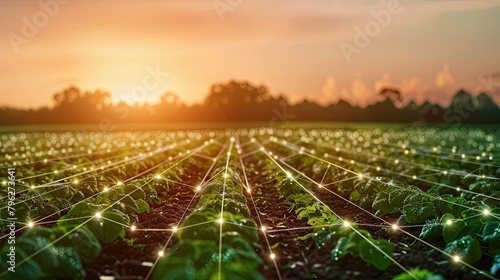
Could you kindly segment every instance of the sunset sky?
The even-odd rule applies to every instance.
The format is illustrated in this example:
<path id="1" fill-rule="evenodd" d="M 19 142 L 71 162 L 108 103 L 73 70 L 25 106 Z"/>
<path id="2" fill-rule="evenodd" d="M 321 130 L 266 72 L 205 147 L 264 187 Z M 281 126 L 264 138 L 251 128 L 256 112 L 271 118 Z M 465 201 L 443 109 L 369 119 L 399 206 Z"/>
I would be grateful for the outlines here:
<path id="1" fill-rule="evenodd" d="M 102 89 L 111 92 L 114 100 L 131 99 L 132 93 L 138 87 L 146 88 L 147 100 L 154 101 L 165 91 L 177 92 L 182 100 L 191 103 L 203 101 L 211 84 L 236 79 L 266 84 L 273 93 L 286 93 L 294 102 L 307 97 L 323 103 L 333 102 L 341 98 L 361 106 L 378 101 L 377 90 L 384 85 L 393 85 L 402 89 L 405 100 L 430 101 L 445 104 L 458 88 L 485 91 L 485 79 L 497 102 L 500 102 L 500 1 L 375 1 L 309 1 L 189 0 L 151 1 L 65 0 L 65 4 L 52 0 L 28 1 L 2 1 L 0 5 L 0 80 L 1 104 L 22 107 L 50 105 L 53 94 L 73 84 L 84 90 Z M 357 45 L 354 36 L 369 27 L 368 41 Z M 384 22 L 376 23 L 374 14 L 391 16 Z M 345 52 L 347 44 L 358 51 L 346 57 Z M 161 73 L 156 79 L 152 71 Z M 144 101 L 142 97 L 130 101 Z"/>

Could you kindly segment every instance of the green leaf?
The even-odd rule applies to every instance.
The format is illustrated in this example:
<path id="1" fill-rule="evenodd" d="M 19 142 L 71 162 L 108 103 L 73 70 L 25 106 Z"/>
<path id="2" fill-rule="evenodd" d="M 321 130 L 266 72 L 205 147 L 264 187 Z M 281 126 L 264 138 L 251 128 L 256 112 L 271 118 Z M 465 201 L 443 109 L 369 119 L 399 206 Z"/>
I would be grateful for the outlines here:
<path id="1" fill-rule="evenodd" d="M 490 221 L 485 224 L 483 231 L 483 240 L 488 243 L 490 247 L 495 248 L 500 248 L 500 222 L 494 221 Z"/>
<path id="2" fill-rule="evenodd" d="M 20 248 L 29 255 L 31 255 L 39 251 L 41 252 L 34 256 L 33 260 L 37 262 L 44 271 L 51 273 L 58 268 L 59 264 L 59 260 L 57 256 L 57 250 L 50 244 L 50 240 L 46 238 L 40 236 L 36 236 L 28 237 L 23 236 L 17 240 L 16 245 L 16 250 Z M 44 250 L 40 250 L 44 248 Z"/>
<path id="3" fill-rule="evenodd" d="M 88 228 L 94 233 L 97 238 L 105 243 L 108 243 L 113 241 L 117 238 L 124 233 L 124 225 L 128 225 L 130 221 L 127 215 L 121 212 L 114 209 L 112 209 L 101 213 L 101 218 L 95 217 L 87 224 Z"/>
<path id="4" fill-rule="evenodd" d="M 469 264 L 473 264 L 480 260 L 482 255 L 481 249 L 478 241 L 472 236 L 469 235 L 462 238 L 447 244 L 444 251 L 452 255 L 458 255 L 460 258 L 462 260 Z"/>
<path id="5" fill-rule="evenodd" d="M 252 247 L 249 242 L 245 240 L 238 234 L 234 234 L 225 233 L 223 236 L 223 250 L 228 250 L 230 246 L 234 251 L 234 257 L 237 262 L 241 262 L 246 263 L 249 265 L 253 264 L 256 267 L 263 263 L 262 259 L 259 256 Z"/>
<path id="6" fill-rule="evenodd" d="M 327 244 L 332 240 L 333 235 L 330 231 L 321 229 L 319 230 L 317 230 L 312 237 L 312 238 L 315 242 L 316 246 L 319 248 L 321 248 Z"/>
<path id="7" fill-rule="evenodd" d="M 94 234 L 90 230 L 87 226 L 81 226 L 72 232 L 56 243 L 56 245 L 71 247 L 75 249 L 84 261 L 88 261 L 89 262 L 97 259 L 101 252 L 101 245 Z M 61 234 L 55 236 L 55 238 L 60 238 Z M 57 230 L 53 227 L 53 231 Z"/>
<path id="8" fill-rule="evenodd" d="M 490 269 L 490 274 L 494 276 L 499 276 L 496 274 L 499 274 L 500 270 L 500 254 L 497 254 L 494 258 L 492 265 Z"/>
<path id="9" fill-rule="evenodd" d="M 54 271 L 55 278 L 59 278 L 68 277 L 72 279 L 85 279 L 86 273 L 83 268 L 82 263 L 78 254 L 73 248 L 62 246 L 55 247 L 59 261 L 59 265 L 58 269 Z"/>
<path id="10" fill-rule="evenodd" d="M 15 252 L 16 256 L 16 263 L 15 272 L 6 272 L 6 274 L 2 276 L 2 279 L 15 280 L 21 280 L 30 279 L 36 280 L 43 276 L 42 269 L 38 263 L 32 259 L 28 260 L 22 264 L 19 264 L 20 260 L 24 260 L 28 257 L 27 253 L 20 248 L 16 248 Z M 2 257 L 2 261 L 0 261 L 0 273 L 7 271 L 10 265 L 5 258 L 7 258 L 7 254 L 10 253 L 10 246 L 7 242 L 0 249 L 0 254 Z"/>
<path id="11" fill-rule="evenodd" d="M 28 238 L 31 238 L 37 236 L 43 237 L 49 239 L 50 239 L 51 233 L 51 229 L 46 227 L 38 226 L 36 226 L 26 232 L 22 235 Z"/>
<path id="12" fill-rule="evenodd" d="M 375 244 L 373 245 L 364 239 L 358 243 L 359 249 L 359 253 L 361 258 L 368 263 L 371 264 L 380 270 L 385 270 L 391 265 L 392 261 L 389 257 L 392 257 L 394 252 L 394 244 L 388 241 L 384 240 L 377 240 L 371 241 Z M 375 249 L 374 245 L 378 247 L 381 250 Z M 384 253 L 380 252 L 383 251 Z"/>
<path id="13" fill-rule="evenodd" d="M 416 279 L 421 280 L 445 280 L 442 276 L 438 274 L 434 274 L 434 273 L 426 269 L 415 268 L 410 270 L 411 274 L 414 274 L 412 275 L 411 275 L 405 272 L 398 275 L 393 278 L 393 280 L 412 280 Z"/>
<path id="14" fill-rule="evenodd" d="M 386 191 L 382 191 L 377 194 L 377 195 L 373 202 L 372 207 L 373 209 L 382 211 L 386 213 L 392 213 L 398 210 L 397 209 L 397 208 L 393 206 L 389 203 L 389 196 L 387 192 Z"/>
<path id="15" fill-rule="evenodd" d="M 437 200 L 437 210 L 441 213 L 452 213 L 454 212 L 453 208 L 453 204 L 449 203 L 452 202 L 454 202 L 455 199 L 449 195 L 443 195 L 442 197 L 441 195 L 441 200 Z"/>
<path id="16" fill-rule="evenodd" d="M 338 240 L 338 241 L 335 248 L 331 251 L 331 258 L 336 261 L 339 260 L 344 257 L 347 253 L 349 253 L 354 249 L 356 248 L 356 243 L 349 241 L 348 237 L 344 236 Z"/>
<path id="17" fill-rule="evenodd" d="M 138 209 L 138 213 L 142 213 L 150 211 L 150 207 L 148 203 L 145 201 L 141 199 L 137 199 L 139 200 L 136 200 L 137 207 Z"/>
<path id="18" fill-rule="evenodd" d="M 442 235 L 443 225 L 436 220 L 435 219 L 433 220 L 428 220 L 424 225 L 420 234 L 419 238 L 426 240 L 431 240 L 436 238 Z"/>
<path id="19" fill-rule="evenodd" d="M 312 232 L 310 233 L 309 233 L 305 235 L 297 237 L 297 239 L 302 241 L 305 240 L 306 240 L 312 237 L 312 236 L 316 233 Z"/>
<path id="20" fill-rule="evenodd" d="M 401 189 L 397 188 L 398 189 L 395 189 L 389 193 L 389 204 L 394 207 L 396 208 L 400 208 L 404 206 L 404 202 L 405 200 L 412 192 L 405 189 Z"/>
<path id="21" fill-rule="evenodd" d="M 125 185 L 124 188 L 124 192 L 125 194 L 129 194 L 134 200 L 140 199 L 144 199 L 146 198 L 146 194 L 143 189 L 142 191 L 141 184 L 138 182 L 132 182 L 130 183 Z"/>
<path id="22" fill-rule="evenodd" d="M 448 224 L 444 224 L 443 227 L 443 237 L 446 243 L 448 243 L 460 238 L 464 237 L 470 233 L 470 229 L 464 221 L 460 220 L 454 220 L 450 225 Z"/>
<path id="23" fill-rule="evenodd" d="M 138 212 L 139 210 L 136 201 L 130 196 L 124 194 L 120 194 L 115 197 L 116 198 L 113 200 L 117 202 L 113 205 L 113 208 L 117 209 L 127 214 L 133 214 Z"/>
<path id="24" fill-rule="evenodd" d="M 225 199 L 224 211 L 230 212 L 231 213 L 240 215 L 244 217 L 250 217 L 250 213 L 248 208 L 246 204 L 235 200 L 229 199 Z"/>
<path id="25" fill-rule="evenodd" d="M 435 210 L 433 205 L 429 202 L 417 202 L 405 205 L 402 210 L 403 216 L 407 222 L 415 224 L 424 222 L 427 220 L 436 216 Z"/>
<path id="26" fill-rule="evenodd" d="M 265 278 L 261 275 L 259 271 L 252 267 L 241 262 L 234 262 L 228 263 L 223 265 L 221 273 L 222 277 L 220 278 L 223 280 L 245 280 L 249 279 L 258 280 L 264 280 Z M 210 280 L 215 280 L 219 279 L 218 272 L 215 272 L 211 275 Z"/>
<path id="27" fill-rule="evenodd" d="M 66 216 L 69 218 L 74 218 L 83 217 L 92 216 L 92 210 L 89 203 L 84 202 L 80 202 L 73 206 Z"/>

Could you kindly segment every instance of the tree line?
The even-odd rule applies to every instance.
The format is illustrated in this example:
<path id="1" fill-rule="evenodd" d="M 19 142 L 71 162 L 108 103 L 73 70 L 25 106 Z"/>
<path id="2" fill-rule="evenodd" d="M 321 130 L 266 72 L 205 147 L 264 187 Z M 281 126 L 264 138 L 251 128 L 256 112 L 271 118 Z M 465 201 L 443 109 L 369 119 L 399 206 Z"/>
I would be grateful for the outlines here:
<path id="1" fill-rule="evenodd" d="M 111 95 L 104 91 L 85 92 L 74 86 L 67 88 L 53 96 L 53 106 L 34 109 L 22 109 L 4 106 L 0 108 L 0 124 L 36 124 L 59 123 L 154 122 L 253 121 L 347 121 L 372 122 L 424 122 L 465 123 L 500 123 L 500 108 L 488 94 L 484 93 L 474 96 L 464 90 L 459 90 L 454 96 L 449 106 L 445 107 L 427 102 L 419 105 L 412 101 L 404 106 L 396 106 L 401 100 L 402 93 L 396 88 L 384 88 L 379 93 L 381 101 L 363 108 L 354 106 L 343 100 L 325 106 L 308 100 L 292 104 L 285 95 L 273 95 L 266 86 L 252 84 L 248 82 L 232 80 L 226 83 L 212 85 L 208 95 L 201 103 L 190 105 L 181 102 L 176 94 L 168 92 L 164 94 L 159 102 L 154 104 L 140 104 L 130 105 L 123 102 L 116 104 L 110 103 Z"/>

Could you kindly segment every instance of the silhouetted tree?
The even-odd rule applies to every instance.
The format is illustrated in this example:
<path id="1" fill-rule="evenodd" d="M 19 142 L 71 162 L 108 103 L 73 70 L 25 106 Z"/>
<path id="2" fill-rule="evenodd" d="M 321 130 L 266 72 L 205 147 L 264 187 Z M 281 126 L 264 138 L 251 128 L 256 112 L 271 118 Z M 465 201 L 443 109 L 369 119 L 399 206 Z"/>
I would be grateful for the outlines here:
<path id="1" fill-rule="evenodd" d="M 99 90 L 82 92 L 79 88 L 73 86 L 56 93 L 53 97 L 54 104 L 52 108 L 45 107 L 37 109 L 19 109 L 8 107 L 0 107 L 0 124 L 55 123 L 100 123 L 105 120 L 109 122 L 143 122 L 157 121 L 162 122 L 203 121 L 279 121 L 302 120 L 359 121 L 400 122 L 420 122 L 477 123 L 500 123 L 500 108 L 488 94 L 484 93 L 474 96 L 464 90 L 458 91 L 447 108 L 426 102 L 420 106 L 413 101 L 400 108 L 395 105 L 401 102 L 401 92 L 395 88 L 383 88 L 378 95 L 385 97 L 383 101 L 361 108 L 342 100 L 324 107 L 308 99 L 293 105 L 284 94 L 272 95 L 266 86 L 253 84 L 249 82 L 232 80 L 228 82 L 213 85 L 204 101 L 200 104 L 188 106 L 181 102 L 177 93 L 165 92 L 157 104 L 139 104 L 129 105 L 124 102 L 110 104 L 111 95 L 107 92 Z"/>

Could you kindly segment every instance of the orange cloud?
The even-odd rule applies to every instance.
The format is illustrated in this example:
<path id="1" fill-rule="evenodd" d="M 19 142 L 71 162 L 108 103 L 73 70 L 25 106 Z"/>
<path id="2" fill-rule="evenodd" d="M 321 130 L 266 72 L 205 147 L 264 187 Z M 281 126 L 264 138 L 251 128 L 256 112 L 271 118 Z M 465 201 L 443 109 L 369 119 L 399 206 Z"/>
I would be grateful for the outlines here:
<path id="1" fill-rule="evenodd" d="M 338 95 L 336 83 L 335 79 L 332 77 L 328 77 L 326 83 L 321 89 L 322 94 L 318 100 L 319 102 L 323 104 L 327 104 L 331 103 L 337 99 L 338 99 Z"/>
<path id="2" fill-rule="evenodd" d="M 420 78 L 421 77 L 413 76 L 409 78 L 402 81 L 400 86 L 402 93 L 403 103 L 407 103 L 414 100 L 417 104 L 422 104 L 426 99 L 426 94 L 429 90 L 429 85 L 423 84 Z"/>
<path id="3" fill-rule="evenodd" d="M 443 64 L 443 69 L 439 72 L 438 73 L 436 77 L 436 86 L 439 88 L 444 88 L 455 84 L 455 81 L 453 77 L 449 71 L 449 66 L 450 65 L 446 64 L 444 66 Z"/>
<path id="4" fill-rule="evenodd" d="M 351 91 L 350 93 L 351 97 L 350 99 L 351 103 L 359 106 L 364 107 L 368 105 L 369 104 L 376 102 L 378 98 L 376 93 L 368 88 L 364 82 L 364 81 L 359 78 L 357 78 L 352 82 L 351 87 Z"/>

